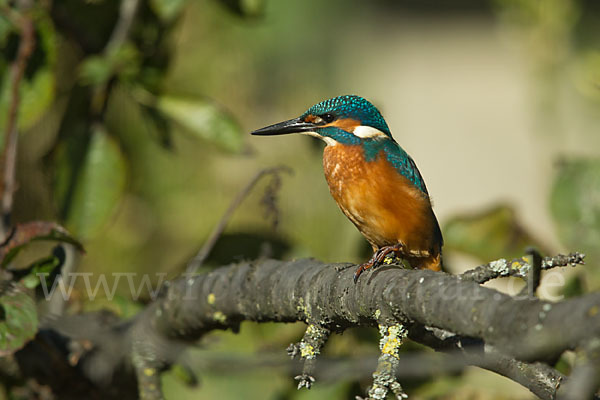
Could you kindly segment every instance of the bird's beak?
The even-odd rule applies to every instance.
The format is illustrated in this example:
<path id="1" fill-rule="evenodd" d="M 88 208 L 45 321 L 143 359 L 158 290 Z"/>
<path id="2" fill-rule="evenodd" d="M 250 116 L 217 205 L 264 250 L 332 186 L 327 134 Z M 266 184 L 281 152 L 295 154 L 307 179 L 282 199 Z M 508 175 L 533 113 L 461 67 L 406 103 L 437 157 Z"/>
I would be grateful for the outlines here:
<path id="1" fill-rule="evenodd" d="M 252 135 L 278 135 L 294 133 L 300 133 L 313 131 L 319 126 L 313 123 L 306 122 L 301 118 L 297 118 L 271 125 L 251 132 Z"/>

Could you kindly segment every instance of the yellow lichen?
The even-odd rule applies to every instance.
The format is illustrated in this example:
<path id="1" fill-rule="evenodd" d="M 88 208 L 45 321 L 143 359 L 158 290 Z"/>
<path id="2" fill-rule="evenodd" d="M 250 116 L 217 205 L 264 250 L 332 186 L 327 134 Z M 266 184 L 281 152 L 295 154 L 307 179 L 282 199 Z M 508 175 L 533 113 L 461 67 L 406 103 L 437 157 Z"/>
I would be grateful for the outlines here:
<path id="1" fill-rule="evenodd" d="M 515 269 L 520 269 L 522 267 L 522 263 L 518 261 L 513 261 L 511 265 L 511 268 L 517 270 Z"/>
<path id="2" fill-rule="evenodd" d="M 380 347 L 382 354 L 387 354 L 395 358 L 399 358 L 398 352 L 400 347 L 403 342 L 404 337 L 406 333 L 405 328 L 401 325 L 394 325 L 387 327 L 380 325 L 380 333 L 382 337 L 380 341 Z"/>
<path id="3" fill-rule="evenodd" d="M 402 343 L 402 341 L 396 338 L 389 338 L 385 343 L 381 351 L 384 354 L 388 354 L 396 358 L 398 358 L 398 348 Z"/>
<path id="4" fill-rule="evenodd" d="M 310 359 L 315 357 L 316 356 L 315 351 L 313 346 L 307 343 L 301 343 L 300 346 L 300 353 L 302 358 L 306 359 Z"/>
<path id="5" fill-rule="evenodd" d="M 227 318 L 221 311 L 215 311 L 217 312 L 213 313 L 213 319 L 218 322 L 225 323 Z"/>
<path id="6" fill-rule="evenodd" d="M 153 376 L 156 372 L 156 370 L 152 368 L 145 368 L 143 371 L 143 373 L 147 376 Z"/>
<path id="7" fill-rule="evenodd" d="M 588 311 L 588 316 L 590 316 L 591 317 L 596 315 L 599 311 L 599 310 L 598 306 L 592 306 Z"/>
<path id="8" fill-rule="evenodd" d="M 216 299 L 216 297 L 214 293 L 210 293 L 209 295 L 208 293 L 207 300 L 208 304 L 213 305 L 215 303 Z"/>

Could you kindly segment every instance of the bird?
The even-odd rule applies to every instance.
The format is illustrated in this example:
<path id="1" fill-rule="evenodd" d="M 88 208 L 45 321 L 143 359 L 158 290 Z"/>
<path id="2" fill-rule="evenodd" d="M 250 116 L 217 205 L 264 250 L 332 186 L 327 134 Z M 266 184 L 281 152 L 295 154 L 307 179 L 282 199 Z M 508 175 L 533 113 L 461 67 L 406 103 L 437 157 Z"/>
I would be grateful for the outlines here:
<path id="1" fill-rule="evenodd" d="M 343 95 L 326 100 L 314 105 L 298 117 L 252 131 L 252 135 L 278 135 L 298 133 L 319 138 L 326 143 L 323 153 L 323 167 L 326 180 L 333 198 L 341 210 L 372 246 L 373 256 L 357 268 L 354 274 L 354 284 L 364 271 L 388 262 L 393 255 L 405 260 L 411 268 L 441 271 L 443 238 L 425 182 L 414 161 L 402 147 L 395 141 L 385 120 L 377 108 L 367 100 L 357 95 Z"/>

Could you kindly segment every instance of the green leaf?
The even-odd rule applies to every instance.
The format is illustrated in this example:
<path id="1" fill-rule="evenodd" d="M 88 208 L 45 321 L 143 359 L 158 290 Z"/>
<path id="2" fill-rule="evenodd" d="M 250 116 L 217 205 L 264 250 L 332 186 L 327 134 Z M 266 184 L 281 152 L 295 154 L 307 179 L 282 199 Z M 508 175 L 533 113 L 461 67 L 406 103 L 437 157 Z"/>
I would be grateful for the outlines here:
<path id="1" fill-rule="evenodd" d="M 562 162 L 554 182 L 550 199 L 550 209 L 560 239 L 567 248 L 585 252 L 592 263 L 600 261 L 600 159 L 579 159 Z"/>
<path id="2" fill-rule="evenodd" d="M 151 0 L 150 5 L 153 11 L 164 21 L 170 21 L 178 15 L 181 11 L 183 7 L 187 2 L 187 0 Z"/>
<path id="3" fill-rule="evenodd" d="M 79 74 L 80 82 L 85 85 L 98 86 L 106 83 L 114 76 L 118 76 L 121 81 L 131 81 L 137 76 L 140 66 L 140 54 L 136 47 L 131 43 L 127 42 L 114 51 L 107 54 L 97 55 L 90 56 L 81 63 Z"/>
<path id="4" fill-rule="evenodd" d="M 264 13 L 265 5 L 265 0 L 239 0 L 241 12 L 246 16 L 254 17 L 262 15 Z"/>
<path id="5" fill-rule="evenodd" d="M 10 19 L 4 14 L 0 14 L 0 46 L 3 47 L 5 46 L 7 37 L 8 37 L 9 33 L 13 31 L 14 27 Z M 0 8 L 2 5 L 2 1 L 0 1 Z"/>
<path id="6" fill-rule="evenodd" d="M 24 77 L 21 81 L 19 89 L 20 93 L 20 100 L 18 118 L 18 128 L 21 130 L 26 130 L 35 124 L 51 104 L 54 97 L 55 87 L 55 83 L 53 73 L 47 68 L 39 68 L 30 80 Z M 2 83 L 0 95 L 0 126 L 6 126 L 7 117 L 12 97 L 11 94 L 12 85 L 11 74 L 6 72 Z"/>
<path id="7" fill-rule="evenodd" d="M 66 225 L 77 237 L 88 239 L 97 234 L 109 218 L 113 215 L 125 189 L 127 169 L 125 159 L 117 142 L 100 126 L 96 126 L 92 131 L 90 141 L 81 171 L 76 177 L 72 199 L 68 207 Z"/>
<path id="8" fill-rule="evenodd" d="M 47 280 L 53 271 L 61 265 L 61 261 L 57 256 L 52 255 L 38 260 L 32 264 L 27 268 L 28 273 L 19 281 L 23 286 L 29 289 L 33 289 L 41 284 L 40 278 L 40 274 L 45 275 Z"/>
<path id="9" fill-rule="evenodd" d="M 500 205 L 478 213 L 453 217 L 445 224 L 444 231 L 445 248 L 460 251 L 474 256 L 484 261 L 502 258 L 515 258 L 523 256 L 526 248 L 532 246 L 538 248 L 544 254 L 543 246 L 534 239 L 519 223 L 513 209 L 507 205 Z"/>
<path id="10" fill-rule="evenodd" d="M 82 252 L 84 247 L 75 239 L 62 227 L 56 223 L 43 221 L 35 221 L 19 224 L 18 223 L 9 236 L 8 240 L 3 243 L 0 247 L 0 266 L 4 267 L 28 244 L 32 241 L 37 240 L 47 240 L 63 242 L 67 242 L 72 244 Z"/>
<path id="11" fill-rule="evenodd" d="M 156 106 L 162 113 L 192 133 L 210 142 L 227 151 L 237 153 L 241 152 L 243 145 L 242 132 L 240 127 L 234 119 L 214 104 L 206 100 L 176 97 L 172 96 L 163 96 L 158 98 Z"/>
<path id="12" fill-rule="evenodd" d="M 85 85 L 98 85 L 106 83 L 112 75 L 113 71 L 113 66 L 108 58 L 101 56 L 94 55 L 89 57 L 82 62 L 80 66 L 79 77 L 81 83 Z"/>
<path id="13" fill-rule="evenodd" d="M 38 328 L 38 318 L 35 303 L 24 287 L 13 283 L 7 284 L 4 287 L 0 287 L 0 357 L 7 356 L 12 354 L 21 348 L 36 335 Z"/>

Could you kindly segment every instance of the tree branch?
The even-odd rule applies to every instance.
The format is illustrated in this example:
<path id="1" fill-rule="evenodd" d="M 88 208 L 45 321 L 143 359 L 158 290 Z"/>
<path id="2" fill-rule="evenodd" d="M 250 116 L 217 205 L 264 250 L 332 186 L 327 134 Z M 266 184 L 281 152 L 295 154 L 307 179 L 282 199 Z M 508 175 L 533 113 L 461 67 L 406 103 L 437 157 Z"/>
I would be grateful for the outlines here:
<path id="1" fill-rule="evenodd" d="M 532 266 L 526 258 L 518 258 L 510 261 L 504 259 L 500 259 L 477 267 L 466 271 L 460 275 L 460 279 L 473 281 L 479 283 L 484 283 L 490 280 L 502 277 L 517 277 L 526 278 Z M 584 263 L 585 254 L 576 252 L 565 255 L 560 254 L 553 257 L 545 257 L 542 261 L 541 266 L 541 270 L 546 270 L 558 267 L 574 266 L 586 264 Z"/>
<path id="2" fill-rule="evenodd" d="M 87 339 L 96 344 L 94 350 L 80 360 L 78 369 L 98 373 L 99 366 L 128 364 L 135 340 L 144 344 L 144 352 L 159 370 L 172 363 L 183 343 L 196 340 L 215 329 L 237 330 L 241 321 L 276 322 L 304 321 L 311 325 L 323 326 L 336 332 L 355 326 L 373 326 L 403 323 L 411 332 L 428 326 L 451 332 L 457 349 L 463 349 L 465 338 L 474 338 L 486 344 L 479 356 L 467 350 L 465 358 L 468 362 L 507 376 L 522 384 L 544 399 L 554 398 L 558 386 L 565 378 L 540 361 L 555 357 L 567 349 L 573 349 L 600 334 L 600 292 L 551 304 L 534 298 L 518 299 L 448 274 L 424 270 L 407 270 L 387 266 L 378 268 L 357 284 L 353 284 L 353 264 L 327 264 L 308 259 L 287 262 L 272 260 L 240 263 L 215 270 L 207 274 L 183 277 L 168 283 L 159 298 L 133 319 L 114 325 L 110 328 L 89 330 L 66 329 L 68 316 L 47 325 L 71 340 Z M 416 340 L 436 348 L 431 340 L 411 334 Z M 81 328 L 81 322 L 73 325 Z"/>
<path id="3" fill-rule="evenodd" d="M 565 376 L 546 364 L 541 362 L 527 363 L 505 355 L 499 352 L 491 346 L 487 345 L 482 341 L 450 334 L 449 337 L 440 338 L 433 333 L 436 329 L 431 330 L 421 326 L 415 326 L 409 332 L 409 338 L 415 341 L 451 355 L 455 363 L 461 362 L 486 369 L 508 378 L 524 386 L 537 396 L 543 399 L 554 399 L 561 383 L 566 380 Z"/>

